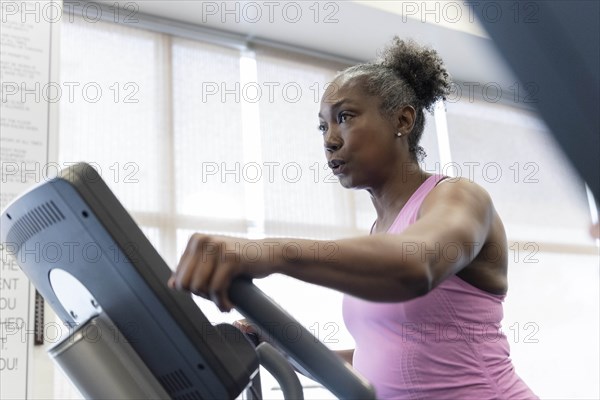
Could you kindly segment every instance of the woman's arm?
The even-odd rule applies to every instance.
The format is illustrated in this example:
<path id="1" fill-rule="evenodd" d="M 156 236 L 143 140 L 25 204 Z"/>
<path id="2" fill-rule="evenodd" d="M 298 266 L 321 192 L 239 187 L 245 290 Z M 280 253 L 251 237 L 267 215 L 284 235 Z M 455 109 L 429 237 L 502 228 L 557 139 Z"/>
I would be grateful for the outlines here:
<path id="1" fill-rule="evenodd" d="M 351 365 L 353 365 L 353 359 L 354 349 L 350 349 L 346 350 L 339 350 L 333 351 L 345 361 Z"/>
<path id="2" fill-rule="evenodd" d="M 421 206 L 419 219 L 400 234 L 381 234 L 328 242 L 296 239 L 267 239 L 255 241 L 226 237 L 213 237 L 195 234 L 190 240 L 177 269 L 170 281 L 171 287 L 188 290 L 211 299 L 225 312 L 233 307 L 227 296 L 227 290 L 232 279 L 240 275 L 260 278 L 273 273 L 282 273 L 307 282 L 332 288 L 367 300 L 389 302 L 404 301 L 423 295 L 472 261 L 486 241 L 494 211 L 490 196 L 476 184 L 462 180 L 440 184 L 429 194 Z"/>

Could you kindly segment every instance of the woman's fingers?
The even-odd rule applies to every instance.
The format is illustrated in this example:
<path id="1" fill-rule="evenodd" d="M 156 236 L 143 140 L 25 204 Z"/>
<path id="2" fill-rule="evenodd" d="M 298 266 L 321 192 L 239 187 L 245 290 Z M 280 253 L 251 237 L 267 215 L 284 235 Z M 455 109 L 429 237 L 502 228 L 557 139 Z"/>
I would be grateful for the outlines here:
<path id="1" fill-rule="evenodd" d="M 220 237 L 212 237 L 194 233 L 190 239 L 182 256 L 174 274 L 169 281 L 169 286 L 174 289 L 190 291 L 205 298 L 210 299 L 218 306 L 221 311 L 230 311 L 234 306 L 230 300 L 228 294 L 231 281 L 243 271 L 243 261 L 239 252 L 239 241 L 233 242 L 234 238 Z"/>
<path id="2" fill-rule="evenodd" d="M 183 290 L 187 290 L 204 297 L 208 298 L 208 282 L 216 266 L 216 259 L 212 256 L 216 251 L 206 251 L 217 246 L 215 243 L 211 243 L 210 237 L 204 235 L 194 234 L 190 239 L 175 271 L 170 281 L 170 286 L 176 289 Z"/>
<path id="3" fill-rule="evenodd" d="M 179 278 L 180 274 L 184 267 L 184 266 L 188 264 L 190 259 L 192 250 L 190 244 L 192 239 L 190 238 L 176 268 L 168 282 L 168 286 L 173 289 L 177 289 L 179 290 L 183 289 Z"/>
<path id="4" fill-rule="evenodd" d="M 201 256 L 195 259 L 196 265 L 193 266 L 193 275 L 192 275 L 189 289 L 191 292 L 207 299 L 209 299 L 208 292 L 209 294 L 209 283 L 215 270 L 218 266 L 213 258 Z"/>
<path id="5" fill-rule="evenodd" d="M 234 306 L 229 297 L 228 292 L 232 279 L 237 275 L 235 269 L 235 264 L 225 263 L 220 265 L 215 271 L 210 281 L 209 292 L 211 298 L 219 308 L 222 311 L 230 311 Z"/>
<path id="6" fill-rule="evenodd" d="M 205 298 L 212 299 L 222 312 L 231 310 L 234 306 L 230 299 L 228 293 L 232 280 L 239 276 L 244 275 L 250 277 L 264 277 L 274 272 L 269 254 L 269 247 L 262 246 L 261 242 L 252 242 L 250 247 L 249 240 L 224 236 L 209 236 L 195 233 L 190 239 L 175 271 L 168 283 L 170 288 L 190 291 Z"/>
<path id="7" fill-rule="evenodd" d="M 196 258 L 194 259 L 195 265 L 191 266 L 193 273 L 191 277 L 190 290 L 194 293 L 209 299 L 210 283 L 215 272 L 219 267 L 219 255 L 221 245 L 213 241 L 212 242 L 205 238 L 198 243 L 197 243 L 195 248 Z"/>
<path id="8" fill-rule="evenodd" d="M 196 274 L 210 274 L 210 271 L 206 271 L 206 267 L 201 264 L 204 257 L 202 248 L 204 245 L 205 238 L 198 235 L 193 235 L 188 244 L 186 251 L 187 255 L 184 253 L 177 270 L 177 274 L 179 281 L 179 287 L 186 290 L 189 290 L 198 294 L 202 294 L 201 288 L 192 286 L 192 282 Z"/>

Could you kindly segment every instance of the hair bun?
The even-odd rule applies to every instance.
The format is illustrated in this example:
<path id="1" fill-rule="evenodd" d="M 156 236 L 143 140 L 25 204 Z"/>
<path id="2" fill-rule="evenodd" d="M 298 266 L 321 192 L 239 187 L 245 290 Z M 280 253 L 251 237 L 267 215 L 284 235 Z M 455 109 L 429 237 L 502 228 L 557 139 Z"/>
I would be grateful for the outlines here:
<path id="1" fill-rule="evenodd" d="M 380 64 L 391 69 L 409 85 L 414 91 L 419 101 L 424 108 L 431 111 L 434 104 L 437 100 L 442 99 L 449 93 L 450 87 L 449 76 L 443 64 L 443 62 L 435 50 L 421 46 L 416 43 L 412 40 L 403 41 L 397 36 L 393 38 L 393 43 L 382 52 Z"/>

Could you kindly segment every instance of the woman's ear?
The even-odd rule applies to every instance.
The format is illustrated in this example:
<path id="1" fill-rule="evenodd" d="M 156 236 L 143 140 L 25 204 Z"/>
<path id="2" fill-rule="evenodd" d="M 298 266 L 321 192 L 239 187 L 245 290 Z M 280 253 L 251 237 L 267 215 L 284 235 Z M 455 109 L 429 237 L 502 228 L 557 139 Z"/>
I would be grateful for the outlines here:
<path id="1" fill-rule="evenodd" d="M 411 105 L 405 105 L 400 107 L 396 113 L 395 118 L 397 125 L 397 132 L 402 133 L 402 136 L 408 136 L 412 131 L 416 121 L 416 111 Z"/>

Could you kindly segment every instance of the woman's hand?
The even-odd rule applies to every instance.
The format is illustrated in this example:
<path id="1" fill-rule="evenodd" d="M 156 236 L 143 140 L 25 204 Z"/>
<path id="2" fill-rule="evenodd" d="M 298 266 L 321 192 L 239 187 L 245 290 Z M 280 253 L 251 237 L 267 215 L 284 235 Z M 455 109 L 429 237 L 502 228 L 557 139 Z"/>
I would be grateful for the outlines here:
<path id="1" fill-rule="evenodd" d="M 202 297 L 212 300 L 221 311 L 230 311 L 234 306 L 228 296 L 228 290 L 233 279 L 240 276 L 259 278 L 267 276 L 275 272 L 275 259 L 272 249 L 260 240 L 256 241 L 224 236 L 211 236 L 195 233 L 190 239 L 175 272 L 168 282 L 169 287 L 180 290 L 187 290 Z"/>
<path id="2" fill-rule="evenodd" d="M 261 329 L 246 319 L 240 319 L 242 320 L 237 320 L 233 322 L 233 326 L 237 328 L 248 337 L 249 337 L 256 347 L 263 342 L 267 342 L 271 344 L 267 337 L 263 336 Z"/>

